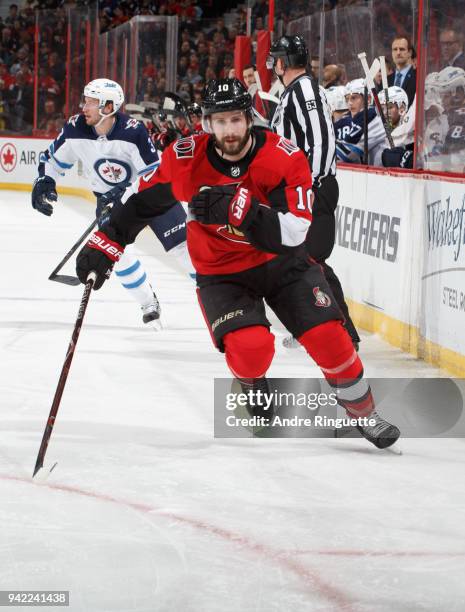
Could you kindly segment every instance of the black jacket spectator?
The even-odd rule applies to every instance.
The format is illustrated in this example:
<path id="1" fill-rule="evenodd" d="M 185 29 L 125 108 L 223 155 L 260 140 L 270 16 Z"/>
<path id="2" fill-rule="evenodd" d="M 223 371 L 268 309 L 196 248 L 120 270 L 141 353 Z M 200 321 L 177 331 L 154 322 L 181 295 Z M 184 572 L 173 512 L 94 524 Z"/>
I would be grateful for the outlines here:
<path id="1" fill-rule="evenodd" d="M 403 81 L 400 86 L 404 89 L 407 94 L 410 107 L 415 97 L 416 89 L 416 77 L 417 73 L 415 69 L 411 66 L 409 70 L 405 76 Z M 396 70 L 390 75 L 388 77 L 388 85 L 391 86 L 395 84 Z"/>

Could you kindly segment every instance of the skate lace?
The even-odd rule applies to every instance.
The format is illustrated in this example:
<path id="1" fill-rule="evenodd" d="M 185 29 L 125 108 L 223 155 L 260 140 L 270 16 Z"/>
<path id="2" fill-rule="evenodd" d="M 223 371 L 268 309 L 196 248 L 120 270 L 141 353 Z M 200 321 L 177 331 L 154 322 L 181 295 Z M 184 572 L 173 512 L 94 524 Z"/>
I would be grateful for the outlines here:
<path id="1" fill-rule="evenodd" d="M 370 419 L 375 418 L 378 422 L 372 426 L 368 425 L 365 429 L 369 430 L 372 435 L 376 436 L 384 432 L 386 428 L 389 424 L 374 410 L 369 416 Z"/>
<path id="2" fill-rule="evenodd" d="M 158 301 L 156 297 L 154 297 L 154 301 L 149 304 L 145 306 L 141 306 L 141 307 L 143 314 L 147 314 L 153 312 L 158 312 L 160 308 L 159 302 Z"/>

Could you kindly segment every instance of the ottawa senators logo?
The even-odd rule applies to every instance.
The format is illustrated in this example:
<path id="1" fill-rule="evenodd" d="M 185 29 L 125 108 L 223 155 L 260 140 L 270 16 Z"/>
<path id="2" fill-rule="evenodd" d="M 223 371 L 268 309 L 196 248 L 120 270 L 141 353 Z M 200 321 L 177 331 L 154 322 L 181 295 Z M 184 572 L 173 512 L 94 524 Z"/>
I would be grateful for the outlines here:
<path id="1" fill-rule="evenodd" d="M 224 238 L 234 242 L 249 243 L 244 234 L 232 226 L 233 225 L 224 225 L 218 228 L 217 232 Z"/>
<path id="2" fill-rule="evenodd" d="M 315 304 L 316 306 L 321 307 L 329 307 L 331 304 L 331 300 L 329 296 L 318 287 L 314 287 L 313 292 L 314 295 L 316 299 Z"/>
<path id="3" fill-rule="evenodd" d="M 191 135 L 190 137 L 182 138 L 177 140 L 173 147 L 177 159 L 190 158 L 194 158 L 195 142 L 194 138 Z"/>

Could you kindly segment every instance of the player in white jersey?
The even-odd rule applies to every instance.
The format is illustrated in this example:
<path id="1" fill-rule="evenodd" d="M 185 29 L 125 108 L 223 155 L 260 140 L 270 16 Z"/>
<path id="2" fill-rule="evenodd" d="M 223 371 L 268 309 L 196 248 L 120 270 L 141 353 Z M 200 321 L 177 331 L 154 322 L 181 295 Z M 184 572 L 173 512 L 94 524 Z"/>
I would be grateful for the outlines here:
<path id="1" fill-rule="evenodd" d="M 161 161 L 144 124 L 118 111 L 124 102 L 124 93 L 117 83 L 108 79 L 96 79 L 87 84 L 84 90 L 82 113 L 71 117 L 67 122 L 58 136 L 40 158 L 39 175 L 34 184 L 32 194 L 32 206 L 49 217 L 53 211 L 53 202 L 57 201 L 56 182 L 77 160 L 81 162 L 97 200 L 96 214 L 101 227 L 105 220 L 101 218 L 102 211 L 107 204 L 120 205 L 122 196 L 127 186 L 141 175 L 155 171 Z M 115 268 L 116 274 L 121 283 L 141 306 L 144 323 L 151 323 L 158 327 L 160 316 L 160 306 L 140 261 L 131 251 L 125 252 Z M 186 213 L 179 202 L 175 207 L 160 217 L 149 217 L 146 222 L 156 234 L 166 251 L 178 256 L 188 268 L 191 266 L 186 245 Z"/>

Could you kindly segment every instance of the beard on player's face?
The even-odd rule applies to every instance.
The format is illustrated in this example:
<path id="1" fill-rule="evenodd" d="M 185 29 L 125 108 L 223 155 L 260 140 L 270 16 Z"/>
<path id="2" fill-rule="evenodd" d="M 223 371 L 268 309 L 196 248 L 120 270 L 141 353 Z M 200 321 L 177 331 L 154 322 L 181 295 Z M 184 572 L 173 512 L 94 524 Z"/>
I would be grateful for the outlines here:
<path id="1" fill-rule="evenodd" d="M 235 156 L 240 154 L 246 146 L 250 137 L 250 121 L 247 115 L 242 111 L 233 111 L 229 112 L 215 114 L 211 119 L 211 125 L 215 140 L 216 147 L 225 155 Z"/>

